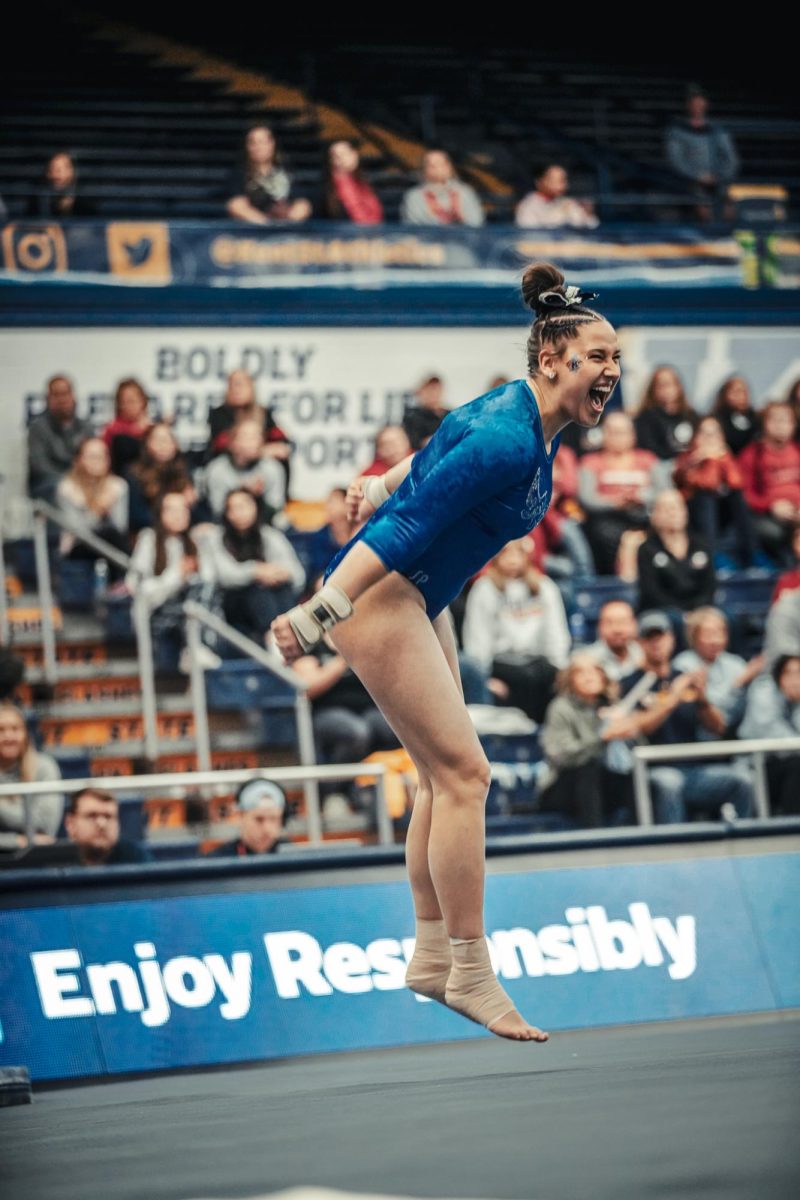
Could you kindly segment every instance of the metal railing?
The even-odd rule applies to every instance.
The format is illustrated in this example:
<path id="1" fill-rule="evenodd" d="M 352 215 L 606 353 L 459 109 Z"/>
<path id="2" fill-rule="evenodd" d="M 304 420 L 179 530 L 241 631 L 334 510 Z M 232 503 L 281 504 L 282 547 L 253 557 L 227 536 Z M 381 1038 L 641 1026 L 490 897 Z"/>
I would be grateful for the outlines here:
<path id="1" fill-rule="evenodd" d="M 771 753 L 800 752 L 800 736 L 787 738 L 712 741 L 689 744 L 674 744 L 659 746 L 638 746 L 633 748 L 633 784 L 638 823 L 646 826 L 654 824 L 652 800 L 647 764 L 694 761 L 749 756 L 751 761 L 756 812 L 760 818 L 770 817 L 770 808 L 764 756 Z"/>
<path id="2" fill-rule="evenodd" d="M 0 784 L 0 799 L 9 796 L 21 796 L 25 809 L 27 842 L 33 841 L 34 834 L 31 802 L 39 795 L 58 793 L 69 795 L 91 788 L 114 793 L 127 794 L 132 800 L 144 793 L 181 787 L 188 789 L 213 786 L 238 785 L 256 779 L 265 779 L 281 784 L 313 782 L 312 804 L 315 808 L 306 810 L 309 843 L 316 845 L 322 844 L 322 835 L 317 782 L 350 780 L 363 776 L 373 776 L 376 781 L 376 823 L 379 842 L 383 845 L 393 844 L 393 832 L 386 801 L 385 778 L 385 764 L 364 762 L 350 765 L 304 765 L 274 768 L 262 768 L 153 774 L 136 776 L 52 780 L 22 784 L 18 782 Z"/>
<path id="3" fill-rule="evenodd" d="M 194 601 L 188 601 L 183 605 L 187 620 L 187 644 L 190 662 L 190 685 L 193 708 L 198 771 L 208 770 L 211 765 L 211 756 L 204 670 L 200 662 L 201 626 L 208 628 L 290 687 L 295 693 L 294 704 L 300 762 L 305 766 L 311 767 L 317 764 L 310 703 L 307 694 L 307 683 L 293 671 L 281 663 L 267 650 Z M 318 787 L 316 779 L 308 779 L 304 785 L 310 832 L 313 840 L 321 840 L 321 819 Z"/>

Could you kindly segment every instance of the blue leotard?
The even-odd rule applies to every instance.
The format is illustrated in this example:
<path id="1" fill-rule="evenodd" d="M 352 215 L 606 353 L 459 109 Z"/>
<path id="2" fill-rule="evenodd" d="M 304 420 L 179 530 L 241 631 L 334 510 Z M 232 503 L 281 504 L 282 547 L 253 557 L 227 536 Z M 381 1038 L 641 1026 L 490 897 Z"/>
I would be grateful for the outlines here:
<path id="1" fill-rule="evenodd" d="M 362 539 L 377 555 L 389 571 L 397 571 L 413 582 L 424 598 L 427 614 L 433 619 L 458 595 L 466 582 L 509 541 L 527 535 L 546 514 L 552 491 L 552 463 L 559 442 L 556 437 L 547 455 L 537 403 L 525 380 L 517 380 L 494 390 L 450 412 L 425 448 L 416 454 L 402 484 L 331 561 L 325 573 L 326 579 L 353 545 Z"/>

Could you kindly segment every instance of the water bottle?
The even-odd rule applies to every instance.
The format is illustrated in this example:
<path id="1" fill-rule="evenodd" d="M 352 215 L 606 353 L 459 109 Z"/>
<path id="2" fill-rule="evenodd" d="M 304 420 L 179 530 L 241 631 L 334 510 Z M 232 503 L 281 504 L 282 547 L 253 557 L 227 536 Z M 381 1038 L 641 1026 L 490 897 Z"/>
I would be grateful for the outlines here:
<path id="1" fill-rule="evenodd" d="M 105 605 L 108 582 L 108 564 L 106 560 L 99 558 L 95 561 L 94 572 L 94 583 L 93 590 L 95 611 L 101 609 Z"/>

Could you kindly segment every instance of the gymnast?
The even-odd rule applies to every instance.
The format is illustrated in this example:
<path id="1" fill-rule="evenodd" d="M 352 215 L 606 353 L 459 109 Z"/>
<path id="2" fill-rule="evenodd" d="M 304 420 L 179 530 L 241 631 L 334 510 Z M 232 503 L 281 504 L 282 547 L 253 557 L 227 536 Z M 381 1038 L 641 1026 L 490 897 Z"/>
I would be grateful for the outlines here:
<path id="1" fill-rule="evenodd" d="M 563 273 L 550 264 L 535 263 L 526 269 L 522 282 L 523 299 L 535 314 L 527 345 L 527 377 L 503 385 L 449 413 L 427 446 L 383 475 L 356 479 L 347 491 L 350 519 L 366 521 L 329 564 L 325 583 L 313 599 L 276 618 L 271 627 L 276 644 L 289 663 L 326 635 L 364 684 L 416 764 L 419 780 L 406 842 L 406 859 L 416 915 L 416 947 L 407 971 L 407 986 L 415 992 L 440 1002 L 507 1039 L 544 1042 L 549 1036 L 521 1016 L 492 971 L 484 930 L 485 832 L 484 808 L 491 771 L 462 698 L 455 641 L 445 609 L 466 583 L 505 543 L 528 533 L 545 515 L 552 493 L 552 465 L 561 430 L 570 422 L 596 427 L 620 375 L 620 354 L 615 329 L 586 303 L 596 297 L 565 284 Z"/>

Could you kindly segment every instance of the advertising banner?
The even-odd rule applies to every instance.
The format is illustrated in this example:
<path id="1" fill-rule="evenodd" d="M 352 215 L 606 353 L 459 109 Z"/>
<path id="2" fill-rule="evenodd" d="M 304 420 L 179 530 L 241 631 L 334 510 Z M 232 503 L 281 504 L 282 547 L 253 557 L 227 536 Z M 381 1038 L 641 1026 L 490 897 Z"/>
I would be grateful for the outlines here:
<path id="1" fill-rule="evenodd" d="M 514 272 L 533 259 L 555 259 L 578 281 L 589 274 L 595 283 L 631 286 L 644 283 L 737 287 L 759 283 L 758 257 L 753 239 L 711 235 L 690 227 L 630 226 L 589 232 L 572 230 L 522 230 L 512 226 L 485 226 L 479 229 L 449 227 L 333 225 L 329 223 L 295 226 L 146 221 L 58 223 L 22 220 L 6 225 L 0 236 L 2 251 L 0 279 L 30 283 L 40 279 L 65 283 L 99 283 L 143 286 L 286 287 L 316 276 L 329 283 L 337 277 L 351 284 L 413 279 L 416 284 L 440 284 L 443 280 L 510 284 Z"/>
<path id="2" fill-rule="evenodd" d="M 408 887 L 395 882 L 106 903 L 0 913 L 0 1065 L 27 1065 L 35 1079 L 122 1073 L 485 1036 L 480 1029 L 433 1002 L 419 1000 L 404 987 L 405 968 L 414 946 Z M 797 919 L 792 899 L 800 882 L 800 859 L 778 854 L 744 859 L 709 859 L 489 876 L 486 924 L 496 971 L 517 1005 L 529 1019 L 550 1030 L 770 1010 L 798 1003 Z"/>

